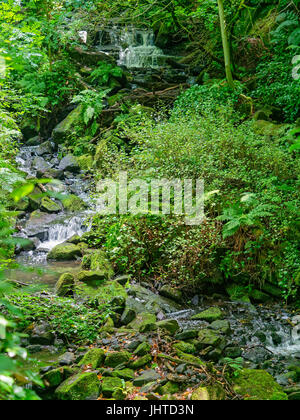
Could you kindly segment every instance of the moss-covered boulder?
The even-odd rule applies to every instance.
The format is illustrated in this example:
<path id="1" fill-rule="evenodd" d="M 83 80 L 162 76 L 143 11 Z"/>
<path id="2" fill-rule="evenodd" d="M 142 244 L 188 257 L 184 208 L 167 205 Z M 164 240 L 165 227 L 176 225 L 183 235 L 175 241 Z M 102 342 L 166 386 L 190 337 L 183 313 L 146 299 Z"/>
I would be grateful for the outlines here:
<path id="1" fill-rule="evenodd" d="M 173 348 L 182 352 L 189 354 L 195 354 L 196 352 L 196 348 L 194 344 L 185 342 L 184 341 L 180 341 L 177 343 L 173 344 Z"/>
<path id="2" fill-rule="evenodd" d="M 176 334 L 175 339 L 181 341 L 190 340 L 198 337 L 199 330 L 186 330 Z"/>
<path id="3" fill-rule="evenodd" d="M 93 157 L 90 155 L 81 155 L 83 156 L 79 156 L 77 159 L 80 169 L 85 171 L 89 171 L 93 169 Z"/>
<path id="4" fill-rule="evenodd" d="M 163 320 L 156 323 L 157 328 L 164 330 L 172 336 L 176 334 L 179 330 L 180 328 L 177 320 Z"/>
<path id="5" fill-rule="evenodd" d="M 134 370 L 127 368 L 126 369 L 116 370 L 112 372 L 112 376 L 117 377 L 126 381 L 130 381 L 134 379 L 135 375 L 135 374 Z"/>
<path id="6" fill-rule="evenodd" d="M 126 351 L 119 351 L 121 352 L 108 353 L 106 357 L 104 365 L 107 367 L 111 367 L 114 368 L 124 364 L 126 364 L 130 361 L 131 355 Z"/>
<path id="7" fill-rule="evenodd" d="M 70 273 L 64 273 L 59 279 L 56 284 L 55 287 L 55 292 L 58 296 L 63 297 L 73 295 L 75 284 L 75 277 Z"/>
<path id="8" fill-rule="evenodd" d="M 155 382 L 161 378 L 161 376 L 154 370 L 148 370 L 144 372 L 140 375 L 141 376 L 136 377 L 133 383 L 133 385 L 137 387 L 141 387 L 144 385 Z"/>
<path id="9" fill-rule="evenodd" d="M 204 366 L 205 364 L 201 359 L 193 355 L 185 353 L 179 350 L 176 350 L 176 355 L 184 362 L 200 366 Z"/>
<path id="10" fill-rule="evenodd" d="M 117 377 L 105 377 L 102 381 L 102 393 L 104 397 L 109 398 L 113 395 L 115 391 L 124 389 L 123 388 L 123 380 Z"/>
<path id="11" fill-rule="evenodd" d="M 73 194 L 69 194 L 69 195 L 62 199 L 62 204 L 64 208 L 65 211 L 73 213 L 75 212 L 79 212 L 83 210 L 87 207 L 87 205 L 82 199 L 77 196 Z"/>
<path id="12" fill-rule="evenodd" d="M 101 271 L 82 271 L 78 273 L 77 278 L 78 281 L 86 284 L 93 287 L 97 287 L 104 283 L 107 279 L 105 272 Z"/>
<path id="13" fill-rule="evenodd" d="M 159 388 L 159 394 L 162 395 L 171 395 L 179 392 L 180 390 L 180 386 L 178 383 L 170 381 L 168 381 L 165 385 Z"/>
<path id="14" fill-rule="evenodd" d="M 257 303 L 265 303 L 269 301 L 270 301 L 271 297 L 267 294 L 257 289 L 255 289 L 251 291 L 250 296 L 253 301 Z"/>
<path id="15" fill-rule="evenodd" d="M 137 316 L 133 321 L 128 324 L 128 327 L 138 331 L 144 326 L 148 324 L 154 324 L 156 321 L 156 316 L 153 314 L 144 312 L 137 315 Z"/>
<path id="16" fill-rule="evenodd" d="M 127 308 L 125 308 L 124 312 L 122 314 L 121 319 L 120 321 L 122 325 L 127 325 L 131 323 L 136 317 L 136 313 L 133 309 Z"/>
<path id="17" fill-rule="evenodd" d="M 65 261 L 72 261 L 82 256 L 82 254 L 80 248 L 73 244 L 66 243 L 55 246 L 51 251 L 50 251 L 47 257 L 48 260 Z"/>
<path id="18" fill-rule="evenodd" d="M 181 303 L 183 298 L 182 297 L 182 292 L 179 290 L 172 287 L 168 285 L 164 285 L 159 291 L 160 295 L 175 301 L 176 302 Z"/>
<path id="19" fill-rule="evenodd" d="M 215 386 L 200 387 L 195 390 L 194 391 L 192 395 L 191 400 L 202 401 L 214 401 L 225 400 L 226 396 L 224 389 L 221 386 L 217 385 L 213 385 Z"/>
<path id="20" fill-rule="evenodd" d="M 81 366 L 89 366 L 93 369 L 95 369 L 101 367 L 105 359 L 105 354 L 104 350 L 98 348 L 94 348 L 94 349 L 89 350 L 84 356 L 78 365 Z"/>
<path id="21" fill-rule="evenodd" d="M 250 299 L 247 292 L 246 291 L 245 287 L 235 284 L 231 284 L 226 287 L 226 291 L 232 301 L 238 301 L 247 303 L 251 303 Z"/>
<path id="22" fill-rule="evenodd" d="M 244 400 L 287 400 L 288 398 L 280 386 L 269 373 L 263 370 L 255 370 L 245 369 L 240 372 L 238 376 L 234 382 L 234 389 L 237 394 L 241 395 Z"/>
<path id="23" fill-rule="evenodd" d="M 97 251 L 93 251 L 89 254 L 84 256 L 84 258 L 82 262 L 82 267 L 84 270 L 101 271 L 105 272 L 106 274 L 107 279 L 111 279 L 114 275 L 114 271 L 112 265 L 104 252 L 100 250 L 95 250 Z M 82 238 L 83 239 L 85 239 L 85 233 Z"/>
<path id="24" fill-rule="evenodd" d="M 215 331 L 207 329 L 202 329 L 204 330 L 200 330 L 198 336 L 198 343 L 199 343 L 198 347 L 200 348 L 204 348 L 209 346 L 216 347 L 220 344 L 221 340 L 221 338 Z"/>
<path id="25" fill-rule="evenodd" d="M 143 342 L 136 348 L 133 354 L 137 356 L 143 356 L 149 354 L 151 350 L 151 347 L 149 343 L 147 342 Z"/>
<path id="26" fill-rule="evenodd" d="M 90 372 L 86 373 L 80 373 L 76 375 L 69 378 L 65 381 L 56 389 L 55 394 L 58 400 L 95 400 L 98 398 L 100 389 L 100 383 L 97 374 L 94 372 Z"/>
<path id="27" fill-rule="evenodd" d="M 61 207 L 56 202 L 52 200 L 48 197 L 44 197 L 41 199 L 40 208 L 41 210 L 47 213 L 57 213 L 61 211 Z"/>
<path id="28" fill-rule="evenodd" d="M 133 370 L 138 370 L 143 367 L 147 365 L 151 364 L 152 361 L 152 357 L 150 353 L 139 358 L 138 359 L 131 362 L 130 363 L 130 368 L 135 369 Z"/>
<path id="29" fill-rule="evenodd" d="M 212 322 L 223 318 L 223 314 L 221 310 L 220 309 L 216 307 L 213 307 L 206 310 L 191 317 L 192 320 L 198 320 L 205 321 L 210 323 Z"/>
<path id="30" fill-rule="evenodd" d="M 213 323 L 209 326 L 214 330 L 215 330 L 219 333 L 224 334 L 226 335 L 230 333 L 231 329 L 230 327 L 230 323 L 228 321 L 224 320 L 219 320 L 212 322 Z"/>
<path id="31" fill-rule="evenodd" d="M 54 141 L 56 144 L 60 144 L 64 143 L 77 127 L 79 127 L 77 128 L 83 127 L 83 122 L 81 114 L 82 114 L 82 106 L 80 105 L 74 109 L 63 121 L 56 126 L 52 132 L 52 137 Z"/>
<path id="32" fill-rule="evenodd" d="M 42 379 L 47 387 L 54 388 L 59 386 L 64 380 L 64 368 L 58 368 L 49 371 L 44 374 Z"/>

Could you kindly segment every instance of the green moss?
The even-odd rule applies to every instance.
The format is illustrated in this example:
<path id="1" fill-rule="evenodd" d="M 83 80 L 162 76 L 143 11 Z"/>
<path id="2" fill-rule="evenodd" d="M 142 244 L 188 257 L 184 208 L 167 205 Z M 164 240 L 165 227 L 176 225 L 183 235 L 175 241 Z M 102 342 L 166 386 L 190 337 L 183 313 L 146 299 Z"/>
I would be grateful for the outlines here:
<path id="1" fill-rule="evenodd" d="M 93 161 L 94 163 L 93 157 L 90 155 L 81 155 L 83 156 L 78 156 L 77 159 L 79 165 L 81 170 L 85 170 L 88 171 L 92 170 L 93 166 Z"/>
<path id="2" fill-rule="evenodd" d="M 145 366 L 150 364 L 152 362 L 152 358 L 151 354 L 148 354 L 130 363 L 130 368 L 137 370 Z"/>
<path id="3" fill-rule="evenodd" d="M 134 379 L 135 375 L 134 370 L 126 368 L 126 369 L 119 370 L 115 370 L 112 374 L 112 376 L 117 377 L 126 381 L 129 381 Z"/>
<path id="4" fill-rule="evenodd" d="M 191 343 L 189 343 L 182 341 L 179 342 L 174 344 L 173 347 L 175 349 L 188 354 L 194 354 L 196 353 L 196 349 L 194 345 Z"/>
<path id="5" fill-rule="evenodd" d="M 139 331 L 142 327 L 148 324 L 154 324 L 156 321 L 156 317 L 154 314 L 148 313 L 144 312 L 146 313 L 141 313 L 137 315 L 137 316 L 133 321 L 128 324 L 128 327 Z"/>
<path id="6" fill-rule="evenodd" d="M 67 198 L 62 199 L 62 203 L 65 210 L 69 212 L 78 212 L 84 210 L 87 206 L 85 202 L 80 198 L 75 195 L 71 194 L 66 197 Z"/>
<path id="7" fill-rule="evenodd" d="M 65 381 L 56 389 L 55 393 L 56 397 L 60 400 L 94 400 L 98 398 L 99 394 L 100 387 L 100 383 L 96 373 L 92 372 L 84 373 L 78 374 L 69 378 Z"/>
<path id="8" fill-rule="evenodd" d="M 274 379 L 270 374 L 265 371 L 261 370 L 256 370 L 244 369 L 239 373 L 239 377 L 234 381 L 234 388 L 235 392 L 242 396 L 246 400 L 287 400 L 288 398 L 280 386 Z"/>
<path id="9" fill-rule="evenodd" d="M 157 328 L 164 330 L 170 334 L 171 336 L 175 335 L 177 331 L 179 331 L 180 328 L 177 320 L 164 320 L 156 323 Z"/>
<path id="10" fill-rule="evenodd" d="M 125 351 L 121 351 L 123 352 L 108 353 L 106 357 L 104 365 L 107 367 L 111 367 L 114 368 L 118 366 L 123 364 L 127 364 L 129 361 L 131 356 L 130 353 L 129 353 Z"/>
<path id="11" fill-rule="evenodd" d="M 99 368 L 103 363 L 105 359 L 105 352 L 101 349 L 96 348 L 92 349 L 87 352 L 79 363 L 79 366 L 90 366 L 94 369 Z"/>
<path id="12" fill-rule="evenodd" d="M 62 244 L 58 245 L 51 250 L 47 257 L 48 260 L 65 261 L 70 261 L 75 260 L 82 255 L 81 251 L 79 247 L 73 244 L 63 243 L 65 244 Z"/>
<path id="13" fill-rule="evenodd" d="M 80 105 L 72 111 L 62 122 L 55 127 L 52 133 L 52 137 L 55 143 L 60 144 L 64 143 L 72 134 L 74 130 L 78 127 L 82 127 L 83 125 L 82 116 L 81 118 L 82 110 L 82 106 Z"/>
<path id="14" fill-rule="evenodd" d="M 191 400 L 204 401 L 212 401 L 225 400 L 226 396 L 224 389 L 220 386 L 218 384 L 214 386 L 200 387 L 195 390 L 192 395 Z"/>
<path id="15" fill-rule="evenodd" d="M 159 392 L 161 395 L 170 394 L 172 394 L 171 395 L 179 392 L 180 388 L 179 384 L 174 382 L 168 381 L 164 386 L 160 387 Z"/>
<path id="16" fill-rule="evenodd" d="M 213 307 L 191 317 L 193 318 L 190 319 L 195 320 L 199 320 L 206 321 L 211 323 L 212 322 L 223 318 L 223 314 L 221 310 L 220 309 L 216 307 Z"/>
<path id="17" fill-rule="evenodd" d="M 123 388 L 123 380 L 117 377 L 105 377 L 102 382 L 102 393 L 104 397 L 111 398 L 115 391 L 122 390 Z"/>
<path id="18" fill-rule="evenodd" d="M 74 276 L 70 273 L 64 273 L 59 279 L 55 286 L 55 293 L 60 297 L 64 297 L 73 294 L 75 284 L 75 280 Z"/>

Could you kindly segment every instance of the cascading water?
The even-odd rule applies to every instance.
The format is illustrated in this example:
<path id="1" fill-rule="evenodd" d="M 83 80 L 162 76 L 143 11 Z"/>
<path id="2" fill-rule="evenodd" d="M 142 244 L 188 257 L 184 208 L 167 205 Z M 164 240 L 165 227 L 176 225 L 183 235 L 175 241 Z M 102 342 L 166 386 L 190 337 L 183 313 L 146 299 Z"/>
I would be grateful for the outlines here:
<path id="1" fill-rule="evenodd" d="M 111 27 L 113 28 L 101 30 L 99 33 L 99 41 L 98 48 L 105 53 L 116 55 L 118 52 L 118 65 L 127 67 L 128 68 L 158 68 L 165 65 L 166 59 L 168 58 L 161 49 L 155 46 L 155 37 L 153 31 L 149 30 L 139 29 L 132 27 L 123 28 L 117 27 Z"/>

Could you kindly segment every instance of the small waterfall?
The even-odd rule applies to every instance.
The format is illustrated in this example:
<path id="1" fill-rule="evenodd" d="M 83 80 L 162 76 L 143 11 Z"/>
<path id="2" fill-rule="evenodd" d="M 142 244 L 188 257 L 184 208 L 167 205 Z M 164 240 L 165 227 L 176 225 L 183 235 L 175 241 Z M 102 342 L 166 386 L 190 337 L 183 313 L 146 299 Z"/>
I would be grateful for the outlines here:
<path id="1" fill-rule="evenodd" d="M 164 65 L 167 57 L 162 50 L 155 45 L 155 37 L 153 31 L 149 30 L 139 29 L 133 27 L 123 28 L 114 26 L 112 28 L 100 30 L 98 39 L 99 41 L 98 48 L 102 51 L 111 54 L 118 54 L 118 65 L 127 67 L 128 68 L 158 68 Z"/>

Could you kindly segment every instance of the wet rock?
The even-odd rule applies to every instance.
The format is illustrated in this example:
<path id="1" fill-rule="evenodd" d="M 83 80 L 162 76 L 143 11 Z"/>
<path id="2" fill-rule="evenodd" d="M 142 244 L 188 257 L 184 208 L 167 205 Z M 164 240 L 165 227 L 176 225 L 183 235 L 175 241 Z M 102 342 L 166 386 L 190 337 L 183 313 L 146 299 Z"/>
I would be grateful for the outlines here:
<path id="1" fill-rule="evenodd" d="M 104 350 L 97 348 L 95 348 L 88 351 L 81 360 L 78 365 L 81 366 L 89 366 L 93 369 L 97 369 L 97 368 L 101 367 L 104 362 L 105 358 L 105 354 Z"/>
<path id="2" fill-rule="evenodd" d="M 51 142 L 49 141 L 47 141 L 39 145 L 35 151 L 35 153 L 39 156 L 47 155 L 47 154 L 51 155 L 53 152 L 53 146 Z"/>
<path id="3" fill-rule="evenodd" d="M 80 167 L 79 165 L 76 157 L 70 154 L 69 154 L 62 159 L 58 167 L 58 169 L 63 171 L 66 172 L 76 173 L 80 171 Z"/>
<path id="4" fill-rule="evenodd" d="M 178 340 L 183 341 L 195 338 L 199 337 L 198 336 L 199 331 L 197 330 L 188 330 L 181 332 L 177 334 L 176 333 L 175 339 Z"/>
<path id="5" fill-rule="evenodd" d="M 170 334 L 172 336 L 176 334 L 176 332 L 178 332 L 180 328 L 177 320 L 163 320 L 156 322 L 157 329 L 158 328 L 164 330 Z"/>
<path id="6" fill-rule="evenodd" d="M 237 358 L 242 356 L 243 350 L 236 346 L 231 346 L 233 347 L 227 347 L 224 352 L 225 357 L 227 357 L 233 359 Z"/>
<path id="7" fill-rule="evenodd" d="M 73 244 L 65 243 L 56 246 L 50 251 L 47 257 L 48 260 L 65 261 L 70 261 L 75 260 L 81 256 L 82 254 L 80 248 Z"/>
<path id="8" fill-rule="evenodd" d="M 62 199 L 62 204 L 64 208 L 64 210 L 71 213 L 78 212 L 79 212 L 87 208 L 87 204 L 80 198 L 73 194 L 69 194 L 69 195 Z"/>
<path id="9" fill-rule="evenodd" d="M 273 343 L 275 346 L 279 346 L 282 342 L 282 337 L 278 334 L 275 332 L 271 334 L 272 339 Z"/>
<path id="10" fill-rule="evenodd" d="M 26 141 L 26 146 L 33 147 L 31 146 L 36 146 L 40 145 L 42 140 L 41 139 L 39 136 L 34 136 L 36 137 L 31 137 L 30 139 Z"/>
<path id="11" fill-rule="evenodd" d="M 77 280 L 86 284 L 93 287 L 97 287 L 104 283 L 107 279 L 105 272 L 101 271 L 81 271 L 77 276 Z"/>
<path id="12" fill-rule="evenodd" d="M 60 278 L 56 284 L 55 287 L 55 292 L 58 296 L 63 297 L 73 295 L 75 283 L 75 279 L 73 275 L 70 273 L 64 273 Z"/>
<path id="13" fill-rule="evenodd" d="M 144 326 L 148 324 L 154 324 L 156 321 L 156 316 L 153 314 L 143 312 L 145 313 L 142 313 L 138 314 L 136 318 L 128 324 L 128 327 L 138 331 Z"/>
<path id="14" fill-rule="evenodd" d="M 178 343 L 173 344 L 172 348 L 173 347 L 175 349 L 188 354 L 195 354 L 196 352 L 196 348 L 192 343 L 188 343 L 183 341 L 179 341 Z"/>
<path id="15" fill-rule="evenodd" d="M 221 340 L 221 337 L 215 333 L 215 332 L 208 329 L 204 329 L 199 331 L 198 340 L 199 346 L 200 348 L 204 348 L 209 346 L 216 347 L 220 344 Z"/>
<path id="16" fill-rule="evenodd" d="M 32 240 L 28 238 L 16 237 L 14 237 L 17 242 L 15 249 L 15 254 L 18 254 L 25 251 L 26 252 L 28 252 L 36 249 L 37 245 L 36 241 Z"/>
<path id="17" fill-rule="evenodd" d="M 57 215 L 42 212 L 39 210 L 32 212 L 29 219 L 25 226 L 24 230 L 28 237 L 36 237 L 42 241 L 44 241 L 48 239 L 48 229 L 51 223 L 55 220 L 56 216 Z"/>
<path id="18" fill-rule="evenodd" d="M 60 366 L 68 366 L 72 365 L 75 361 L 76 358 L 75 354 L 70 352 L 67 352 L 60 356 L 58 360 Z"/>
<path id="19" fill-rule="evenodd" d="M 69 378 L 65 381 L 56 389 L 55 394 L 58 400 L 95 400 L 98 398 L 100 389 L 100 383 L 96 373 L 92 372 L 82 373 L 76 375 Z"/>
<path id="20" fill-rule="evenodd" d="M 168 285 L 164 285 L 159 291 L 160 295 L 162 295 L 162 296 L 170 299 L 175 301 L 176 302 L 181 303 L 182 301 L 182 292 L 179 290 L 172 287 Z"/>
<path id="21" fill-rule="evenodd" d="M 199 320 L 206 321 L 211 323 L 212 322 L 220 319 L 223 318 L 223 314 L 221 310 L 220 309 L 216 307 L 213 307 L 191 317 L 192 320 Z"/>
<path id="22" fill-rule="evenodd" d="M 45 323 L 41 323 L 43 324 L 37 325 L 33 328 L 32 333 L 30 339 L 30 343 L 34 345 L 40 345 L 45 346 L 54 344 L 55 336 L 49 324 Z"/>
<path id="23" fill-rule="evenodd" d="M 41 211 L 48 213 L 58 213 L 61 211 L 61 207 L 55 202 L 48 197 L 43 197 L 41 200 L 40 207 Z"/>
<path id="24" fill-rule="evenodd" d="M 261 370 L 255 370 L 243 369 L 235 380 L 234 383 L 234 389 L 237 394 L 241 395 L 244 400 L 288 400 L 287 396 L 271 375 L 265 371 Z"/>
<path id="25" fill-rule="evenodd" d="M 271 355 L 267 350 L 262 347 L 257 347 L 250 349 L 243 352 L 243 358 L 252 362 L 256 364 L 260 364 L 267 360 L 270 356 Z"/>
<path id="26" fill-rule="evenodd" d="M 154 370 L 148 370 L 143 373 L 143 374 L 139 376 L 133 381 L 133 385 L 139 387 L 150 383 L 155 382 L 159 379 L 160 379 L 160 375 Z"/>
<path id="27" fill-rule="evenodd" d="M 135 311 L 129 308 L 126 308 L 123 313 L 121 317 L 120 321 L 122 325 L 127 325 L 133 321 L 136 317 L 136 315 Z"/>
<path id="28" fill-rule="evenodd" d="M 230 328 L 230 324 L 228 321 L 224 320 L 219 320 L 212 322 L 212 324 L 210 326 L 212 329 L 217 331 L 222 334 L 228 335 L 229 334 L 231 330 Z"/>
<path id="29" fill-rule="evenodd" d="M 120 365 L 129 363 L 130 357 L 130 353 L 129 353 L 125 351 L 120 351 L 122 352 L 109 353 L 107 354 L 104 365 L 107 367 L 111 367 L 114 368 Z"/>
<path id="30" fill-rule="evenodd" d="M 52 136 L 53 140 L 56 144 L 61 144 L 65 142 L 72 133 L 75 127 L 78 126 L 82 126 L 82 117 L 81 119 L 82 106 L 80 105 L 72 111 L 61 123 L 56 126 L 52 132 Z"/>
<path id="31" fill-rule="evenodd" d="M 51 165 L 47 162 L 46 162 L 44 158 L 40 157 L 36 157 L 33 161 L 32 164 L 33 168 L 38 172 L 38 176 L 40 176 L 44 174 L 45 172 L 51 168 Z"/>

